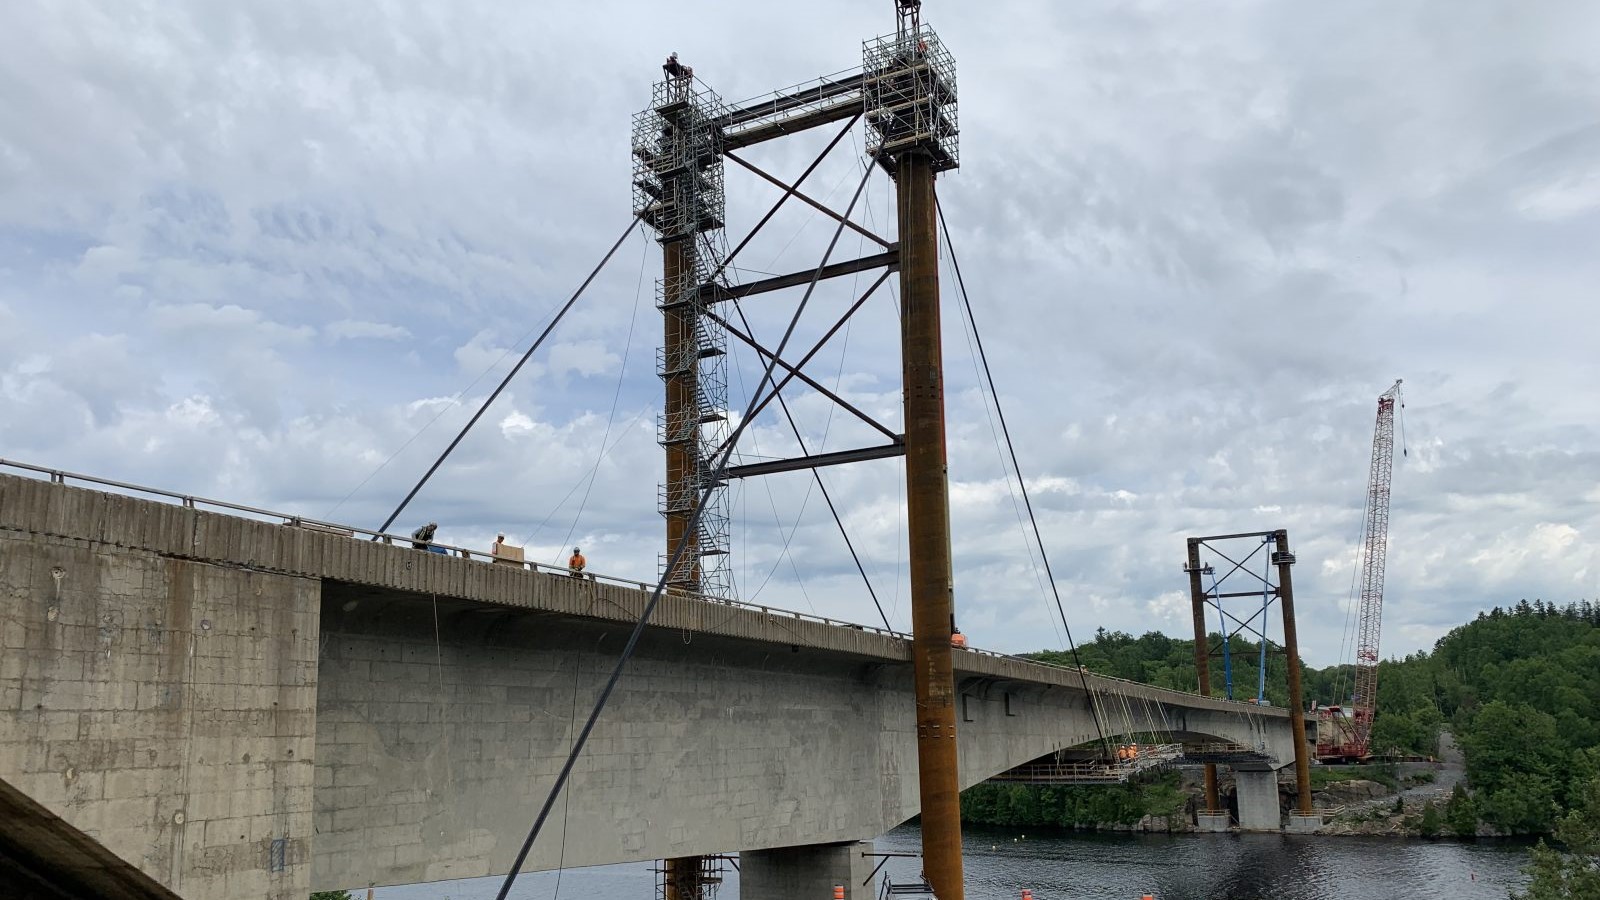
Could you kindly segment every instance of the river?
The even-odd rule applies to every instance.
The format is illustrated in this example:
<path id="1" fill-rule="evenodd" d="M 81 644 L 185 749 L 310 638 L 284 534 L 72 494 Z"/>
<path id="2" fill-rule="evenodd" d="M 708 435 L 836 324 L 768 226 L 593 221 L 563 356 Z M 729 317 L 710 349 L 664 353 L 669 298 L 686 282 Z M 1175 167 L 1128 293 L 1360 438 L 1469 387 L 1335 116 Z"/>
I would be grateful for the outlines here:
<path id="1" fill-rule="evenodd" d="M 1030 888 L 1036 900 L 1136 900 L 1147 891 L 1161 900 L 1386 900 L 1393 898 L 1448 898 L 1452 900 L 1504 900 L 1527 882 L 1519 870 L 1527 861 L 1527 845 L 1496 842 L 1469 843 L 1406 841 L 1384 838 L 1265 835 L 1129 835 L 1117 834 L 1021 835 L 1013 830 L 967 830 L 964 855 L 968 897 L 974 900 L 1017 900 L 1022 888 Z M 567 870 L 559 875 L 559 895 L 579 900 L 655 900 L 654 874 L 649 863 Z M 493 900 L 500 879 L 470 880 L 378 889 L 376 900 Z M 556 900 L 558 873 L 544 872 L 521 876 L 510 895 L 518 900 Z M 877 840 L 877 851 L 917 851 L 921 843 L 915 827 L 901 827 Z M 890 858 L 884 868 L 897 882 L 915 878 L 916 859 Z M 737 873 L 730 871 L 717 900 L 737 900 Z"/>

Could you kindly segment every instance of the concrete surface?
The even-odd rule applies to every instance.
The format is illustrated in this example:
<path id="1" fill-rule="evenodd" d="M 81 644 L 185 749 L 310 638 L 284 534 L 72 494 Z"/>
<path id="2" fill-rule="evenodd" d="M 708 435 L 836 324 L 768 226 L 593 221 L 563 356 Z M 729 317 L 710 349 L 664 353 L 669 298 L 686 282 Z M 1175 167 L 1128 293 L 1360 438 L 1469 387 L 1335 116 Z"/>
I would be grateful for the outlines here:
<path id="1" fill-rule="evenodd" d="M 0 776 L 180 895 L 195 897 L 259 897 L 303 900 L 310 888 L 318 584 L 315 580 L 210 565 L 63 538 L 0 531 L 0 615 L 4 631 L 4 654 L 0 661 Z"/>

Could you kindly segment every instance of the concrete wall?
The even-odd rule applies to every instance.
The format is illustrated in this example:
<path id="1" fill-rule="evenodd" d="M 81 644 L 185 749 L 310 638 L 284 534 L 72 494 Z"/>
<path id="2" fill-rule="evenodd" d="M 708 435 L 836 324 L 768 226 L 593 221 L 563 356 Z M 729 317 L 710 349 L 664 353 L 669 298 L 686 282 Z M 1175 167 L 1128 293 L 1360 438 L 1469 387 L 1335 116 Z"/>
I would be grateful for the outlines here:
<path id="1" fill-rule="evenodd" d="M 0 531 L 0 618 L 4 647 L 0 660 L 0 773 L 24 792 L 176 892 L 193 898 L 261 897 L 303 900 L 310 887 L 318 583 L 312 580 L 216 566 L 76 540 Z"/>

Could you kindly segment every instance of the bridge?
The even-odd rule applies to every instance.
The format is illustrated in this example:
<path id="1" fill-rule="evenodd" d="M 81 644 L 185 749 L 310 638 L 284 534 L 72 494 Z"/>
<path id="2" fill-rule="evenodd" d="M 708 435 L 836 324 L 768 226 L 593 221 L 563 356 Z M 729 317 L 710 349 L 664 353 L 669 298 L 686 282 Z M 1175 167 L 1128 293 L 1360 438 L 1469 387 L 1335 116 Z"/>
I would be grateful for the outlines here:
<path id="1" fill-rule="evenodd" d="M 569 748 L 580 709 L 587 709 L 649 596 L 644 584 L 601 576 L 577 578 L 531 564 L 503 565 L 466 550 L 418 552 L 407 539 L 135 487 L 35 469 L 31 476 L 0 474 L 0 693 L 0 777 L 181 896 L 302 898 L 312 889 L 429 881 L 503 873 Z M 792 881 L 803 868 L 831 886 L 861 865 L 856 846 L 918 814 L 911 650 L 905 634 L 678 592 L 664 598 L 558 809 L 565 827 L 535 845 L 528 870 L 739 851 L 749 892 Z M 1276 769 L 1293 761 L 1287 711 L 1206 698 L 972 649 L 958 651 L 960 785 L 967 787 L 1096 740 L 1099 730 L 1159 733 L 1202 760 L 1226 751 L 1238 774 L 1242 828 L 1278 829 Z"/>

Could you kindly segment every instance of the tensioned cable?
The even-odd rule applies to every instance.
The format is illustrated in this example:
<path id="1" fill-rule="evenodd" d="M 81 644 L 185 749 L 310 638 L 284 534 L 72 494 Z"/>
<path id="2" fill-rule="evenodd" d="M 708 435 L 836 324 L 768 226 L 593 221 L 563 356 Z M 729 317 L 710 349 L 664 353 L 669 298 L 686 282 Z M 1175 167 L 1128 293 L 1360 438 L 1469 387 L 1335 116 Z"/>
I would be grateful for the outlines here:
<path id="1" fill-rule="evenodd" d="M 547 338 L 628 237 L 641 217 L 641 213 L 635 215 L 608 251 L 557 313 L 543 331 L 437 459 L 377 531 L 384 534 L 416 495 L 464 438 Z"/>
<path id="2" fill-rule="evenodd" d="M 516 856 L 495 899 L 506 899 L 559 794 L 565 786 L 575 764 L 640 640 L 647 624 L 663 593 L 667 579 L 680 563 L 690 544 L 689 536 L 694 534 L 718 479 L 714 479 L 702 491 L 684 527 L 684 535 L 670 556 L 614 667 Z M 778 358 L 786 348 L 844 229 L 841 221 L 790 321 L 752 396 L 749 405 L 727 441 L 727 447 L 714 461 L 713 472 L 723 476 L 738 439 L 749 425 L 754 407 L 762 392 L 772 381 Z M 847 219 L 861 196 L 872 171 L 868 166 L 844 215 Z"/>
<path id="3" fill-rule="evenodd" d="M 586 480 L 586 485 L 571 526 L 557 550 L 557 556 L 551 564 L 559 564 L 561 554 L 568 545 L 577 529 L 606 453 L 609 437 L 614 426 L 637 321 L 646 261 L 648 257 L 648 240 L 643 246 L 634 302 L 624 349 L 619 366 L 619 372 L 606 426 L 601 439 L 595 463 Z"/>
<path id="4" fill-rule="evenodd" d="M 1015 451 L 1013 443 L 978 328 L 941 205 L 935 195 L 936 211 L 953 267 L 984 374 L 995 402 L 995 410 L 1018 483 L 1059 616 L 1066 634 L 1074 664 L 1078 668 L 1081 684 L 1086 693 L 1090 692 L 1075 642 L 1072 638 L 1064 608 L 1043 543 L 1042 537 Z M 1097 712 L 1095 722 L 1101 743 L 1108 746 L 1106 734 Z"/>

